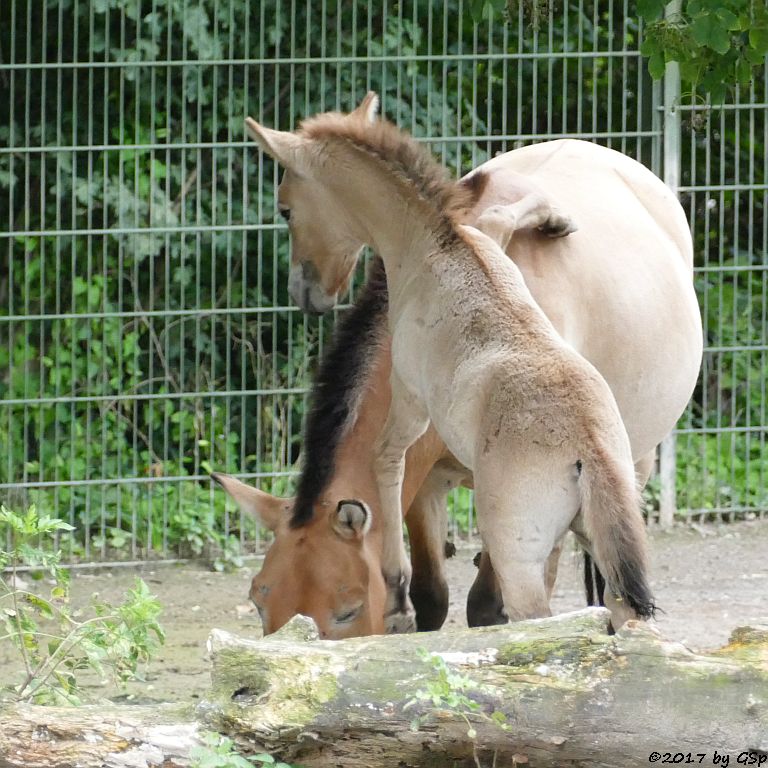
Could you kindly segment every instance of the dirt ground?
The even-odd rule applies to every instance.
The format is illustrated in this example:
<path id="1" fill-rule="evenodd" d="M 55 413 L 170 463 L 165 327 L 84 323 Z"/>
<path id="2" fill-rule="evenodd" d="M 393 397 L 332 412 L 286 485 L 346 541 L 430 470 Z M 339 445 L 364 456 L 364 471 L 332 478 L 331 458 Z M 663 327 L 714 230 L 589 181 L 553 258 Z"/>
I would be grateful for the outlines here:
<path id="1" fill-rule="evenodd" d="M 656 622 L 663 635 L 699 651 L 722 646 L 735 626 L 768 621 L 768 519 L 717 526 L 678 527 L 669 531 L 651 530 L 652 576 L 657 602 L 663 610 Z M 136 576 L 142 576 L 165 607 L 161 619 L 168 641 L 146 671 L 146 682 L 130 684 L 121 694 L 109 684 L 94 681 L 88 687 L 93 696 L 139 702 L 194 699 L 203 695 L 209 683 L 206 642 L 210 628 L 219 627 L 252 639 L 261 636 L 260 622 L 247 597 L 250 580 L 260 564 L 256 562 L 239 571 L 224 575 L 188 565 L 103 569 L 88 572 L 74 571 L 72 581 L 73 600 L 80 603 L 95 592 L 106 601 L 119 601 L 124 590 L 131 586 Z M 584 607 L 581 559 L 574 546 L 565 547 L 551 608 L 555 614 Z M 462 549 L 447 563 L 452 602 L 447 625 L 465 627 L 464 608 L 466 595 L 475 573 L 472 558 L 478 547 Z M 0 641 L 0 679 L 5 683 L 18 678 L 20 670 L 7 640 Z"/>

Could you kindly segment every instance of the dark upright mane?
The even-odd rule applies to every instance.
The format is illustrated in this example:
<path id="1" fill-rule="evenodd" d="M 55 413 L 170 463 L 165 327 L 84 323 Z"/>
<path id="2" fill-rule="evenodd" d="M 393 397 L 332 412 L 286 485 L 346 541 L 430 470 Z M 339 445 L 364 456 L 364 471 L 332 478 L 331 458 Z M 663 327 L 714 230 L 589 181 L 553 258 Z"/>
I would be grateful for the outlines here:
<path id="1" fill-rule="evenodd" d="M 333 476 L 338 445 L 346 432 L 367 379 L 367 369 L 375 354 L 379 340 L 386 331 L 385 319 L 388 303 L 386 279 L 383 263 L 377 256 L 373 264 L 362 295 L 337 323 L 332 343 L 323 356 L 316 376 L 311 398 L 313 403 L 305 421 L 303 441 L 304 456 L 291 523 L 294 528 L 303 526 L 312 520 L 314 504 Z"/>
<path id="2" fill-rule="evenodd" d="M 456 184 L 426 148 L 407 133 L 388 121 L 381 119 L 372 123 L 350 116 L 332 112 L 314 116 L 302 122 L 299 132 L 308 138 L 320 141 L 342 140 L 381 163 L 391 174 L 413 190 L 438 223 L 451 229 L 454 222 L 465 214 L 477 199 L 470 184 Z"/>

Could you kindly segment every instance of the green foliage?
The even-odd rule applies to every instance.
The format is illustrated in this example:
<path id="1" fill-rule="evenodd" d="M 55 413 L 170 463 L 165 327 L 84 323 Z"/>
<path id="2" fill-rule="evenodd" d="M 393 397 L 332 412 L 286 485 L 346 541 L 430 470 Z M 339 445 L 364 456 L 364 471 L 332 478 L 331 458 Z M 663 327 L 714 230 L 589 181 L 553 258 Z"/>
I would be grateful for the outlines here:
<path id="1" fill-rule="evenodd" d="M 558 58 L 560 52 L 636 50 L 641 38 L 640 16 L 651 21 L 650 41 L 663 34 L 714 67 L 765 49 L 764 4 L 731 0 L 683 0 L 682 21 L 658 22 L 659 3 L 632 0 L 627 7 L 591 1 L 565 5 L 559 0 L 433 0 L 421 5 L 341 3 L 327 7 L 320 36 L 313 4 L 201 0 L 192 7 L 186 0 L 50 0 L 43 22 L 16 12 L 14 25 L 0 22 L 0 57 L 15 49 L 18 62 L 95 61 L 94 68 L 17 71 L 9 97 L 0 101 L 0 145 L 44 147 L 42 152 L 0 154 L 1 219 L 20 233 L 3 251 L 0 315 L 45 315 L 41 320 L 1 323 L 0 400 L 30 403 L 0 406 L 0 483 L 71 483 L 30 489 L 25 499 L 47 516 L 65 517 L 74 529 L 57 531 L 57 542 L 74 557 L 142 557 L 153 552 L 208 558 L 218 569 L 238 564 L 241 541 L 252 541 L 256 523 L 230 514 L 223 493 L 213 491 L 205 476 L 211 470 L 265 474 L 284 471 L 298 460 L 305 387 L 330 323 L 263 308 L 287 306 L 288 237 L 274 210 L 277 170 L 251 146 L 241 146 L 245 114 L 286 130 L 304 115 L 331 108 L 348 109 L 371 87 L 381 94 L 385 115 L 419 137 L 445 137 L 429 147 L 455 175 L 512 146 L 507 135 L 629 133 L 604 142 L 652 164 L 650 79 L 633 56 Z M 705 508 L 737 496 L 750 505 L 761 498 L 755 467 L 764 459 L 757 440 L 733 443 L 733 476 L 712 472 L 710 462 L 723 460 L 726 441 L 709 436 L 680 455 L 679 472 L 702 471 L 709 478 L 698 499 Z M 730 183 L 733 168 L 751 168 L 765 152 L 760 127 L 742 119 L 725 137 L 719 177 L 703 133 L 684 143 L 692 185 L 707 177 Z M 735 405 L 734 420 L 757 412 L 760 388 L 743 384 L 764 375 L 758 355 L 735 355 L 733 377 L 710 374 L 695 395 L 694 426 L 716 424 L 716 391 Z M 711 328 L 730 314 L 729 295 L 715 276 L 700 277 Z M 728 218 L 720 228 L 725 258 L 736 258 L 734 242 L 748 242 Z M 737 334 L 756 332 L 759 317 L 736 300 Z M 494 20 L 502 15 L 528 22 L 519 36 Z M 705 244 L 716 228 L 708 227 L 696 243 L 697 266 L 705 265 Z M 654 75 L 672 54 L 649 48 Z M 36 235 L 56 228 L 98 231 L 92 235 Z M 466 526 L 470 496 L 461 491 L 455 504 Z M 297 55 L 309 63 L 282 65 L 280 60 Z M 710 74 L 684 68 L 702 85 Z M 261 394 L 219 396 L 230 389 Z M 292 491 L 282 477 L 274 490 Z M 759 252 L 740 255 L 757 262 Z"/>
<path id="2" fill-rule="evenodd" d="M 89 619 L 69 608 L 69 575 L 60 566 L 60 554 L 50 547 L 54 535 L 72 528 L 61 520 L 39 515 L 32 506 L 22 515 L 0 506 L 0 541 L 6 539 L 11 543 L 7 549 L 0 549 L 0 569 L 9 569 L 9 578 L 0 574 L 0 625 L 4 634 L 0 639 L 12 641 L 23 662 L 24 680 L 15 685 L 5 680 L 0 691 L 18 700 L 29 700 L 39 704 L 79 703 L 81 695 L 76 674 L 84 670 L 92 670 L 103 676 L 108 671 L 118 683 L 139 678 L 141 664 L 146 664 L 165 637 L 158 620 L 160 605 L 140 578 L 121 605 L 112 606 L 92 598 Z M 20 587 L 18 568 L 22 566 L 46 571 L 53 585 L 47 597 Z"/>
<path id="3" fill-rule="evenodd" d="M 760 425 L 765 417 L 762 394 L 768 375 L 768 359 L 747 349 L 751 345 L 759 346 L 764 340 L 764 277 L 759 254 L 742 252 L 721 259 L 722 271 L 713 274 L 701 273 L 697 274 L 696 287 L 704 312 L 707 346 L 720 350 L 705 355 L 701 382 L 692 402 L 688 425 L 703 432 L 682 436 L 678 441 L 678 487 L 684 491 L 683 506 L 696 509 L 765 509 L 768 505 L 768 486 L 766 475 L 768 464 L 768 446 L 759 434 L 738 431 L 720 432 L 722 428 L 730 429 L 740 424 Z M 711 235 L 702 238 L 702 250 Z"/>
<path id="4" fill-rule="evenodd" d="M 682 81 L 703 96 L 708 94 L 714 103 L 722 103 L 730 89 L 737 85 L 746 87 L 761 75 L 768 53 L 768 7 L 763 0 L 681 0 L 680 12 L 663 17 L 668 0 L 636 0 L 636 13 L 645 23 L 645 32 L 641 52 L 646 58 L 650 75 L 657 80 L 664 76 L 666 62 L 679 62 Z M 522 9 L 522 14 L 533 30 L 538 30 L 544 15 L 555 0 L 471 0 L 469 6 L 473 21 L 477 24 L 489 17 L 508 15 L 516 18 L 515 10 Z"/>
<path id="5" fill-rule="evenodd" d="M 638 12 L 646 23 L 645 38 L 640 52 L 648 58 L 649 72 L 655 80 L 663 77 L 666 62 L 679 61 L 682 82 L 703 94 L 709 94 L 714 103 L 721 103 L 734 85 L 748 87 L 764 69 L 768 48 L 768 8 L 763 0 L 682 0 L 680 13 L 663 18 L 665 0 L 638 0 Z"/>
<path id="6" fill-rule="evenodd" d="M 0 143 L 78 146 L 107 145 L 105 149 L 0 155 L 0 192 L 4 219 L 21 231 L 98 228 L 104 235 L 22 236 L 11 242 L 0 314 L 57 314 L 39 321 L 4 323 L 0 359 L 0 399 L 32 402 L 3 408 L 0 424 L 0 483 L 74 482 L 69 486 L 31 488 L 23 499 L 45 514 L 65 516 L 75 529 L 59 535 L 70 556 L 139 557 L 151 552 L 208 557 L 218 569 L 237 564 L 242 540 L 252 540 L 255 523 L 230 515 L 224 493 L 213 491 L 205 475 L 211 471 L 267 473 L 286 471 L 298 458 L 305 396 L 279 392 L 306 386 L 328 320 L 320 323 L 283 311 L 264 313 L 253 309 L 287 305 L 288 236 L 273 219 L 275 168 L 251 146 L 232 148 L 244 138 L 243 117 L 252 113 L 266 123 L 289 129 L 293 115 L 284 107 L 285 73 L 278 67 L 235 66 L 226 71 L 205 61 L 227 57 L 241 59 L 285 56 L 289 42 L 305 56 L 321 56 L 327 45 L 342 57 L 366 54 L 383 63 L 367 70 L 342 63 L 296 68 L 289 81 L 293 94 L 307 94 L 296 106 L 296 117 L 352 102 L 370 87 L 381 92 L 389 115 L 418 135 L 440 135 L 448 124 L 470 134 L 476 116 L 461 91 L 468 74 L 451 69 L 439 85 L 429 64 L 414 58 L 442 38 L 442 21 L 429 40 L 426 20 L 373 14 L 378 33 L 370 36 L 351 5 L 341 4 L 326 20 L 329 29 L 352 30 L 322 44 L 310 7 L 297 6 L 292 22 L 284 4 L 204 0 L 191 9 L 185 0 L 92 0 L 77 12 L 70 0 L 54 0 L 46 5 L 47 23 L 32 23 L 19 11 L 13 24 L 0 24 L 0 56 L 14 49 L 12 38 L 29 41 L 31 57 L 122 62 L 125 67 L 93 67 L 86 87 L 73 75 L 64 75 L 56 88 L 38 74 L 0 103 Z M 447 50 L 458 51 L 462 18 L 446 12 Z M 446 142 L 441 159 L 456 168 L 470 165 L 459 143 Z M 265 395 L 210 397 L 228 390 L 265 391 Z M 259 89 L 268 99 L 253 99 L 254 74 L 263 79 Z M 245 223 L 262 225 L 244 232 L 225 228 Z M 187 66 L 156 67 L 162 60 L 190 62 Z M 209 313 L 221 307 L 244 310 L 223 316 Z M 119 478 L 138 478 L 141 484 L 119 482 Z M 165 233 L 181 226 L 197 231 Z M 397 84 L 406 76 L 409 94 Z"/>
<path id="7" fill-rule="evenodd" d="M 233 741 L 229 738 L 213 732 L 202 733 L 203 746 L 191 749 L 192 768 L 254 768 L 254 766 L 271 766 L 275 768 L 299 768 L 279 761 L 270 755 L 265 753 L 256 754 L 247 758 L 239 754 Z"/>
<path id="8" fill-rule="evenodd" d="M 506 13 L 508 9 L 507 0 L 469 0 L 469 7 L 470 13 L 474 23 L 480 23 L 483 19 L 493 17 L 494 14 L 502 14 Z"/>

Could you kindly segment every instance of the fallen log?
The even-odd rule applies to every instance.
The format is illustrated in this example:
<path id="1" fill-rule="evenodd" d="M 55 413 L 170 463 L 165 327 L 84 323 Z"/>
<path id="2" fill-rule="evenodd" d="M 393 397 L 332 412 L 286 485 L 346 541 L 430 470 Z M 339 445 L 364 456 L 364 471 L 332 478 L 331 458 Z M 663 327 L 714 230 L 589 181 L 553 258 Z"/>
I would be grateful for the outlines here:
<path id="1" fill-rule="evenodd" d="M 552 618 L 484 629 L 366 638 L 337 642 L 319 641 L 312 621 L 298 617 L 277 634 L 259 641 L 243 640 L 215 629 L 211 635 L 212 679 L 210 694 L 195 710 L 133 708 L 53 710 L 23 706 L 0 714 L 0 766 L 11 768 L 90 766 L 187 766 L 190 747 L 199 742 L 202 729 L 229 734 L 245 754 L 267 751 L 308 768 L 396 766 L 589 766 L 615 768 L 656 763 L 768 766 L 768 627 L 736 629 L 727 647 L 708 655 L 694 654 L 678 644 L 664 641 L 650 626 L 632 623 L 614 636 L 607 635 L 608 612 L 601 608 Z M 142 762 L 142 752 L 151 737 L 152 757 Z M 59 747 L 66 738 L 70 749 L 87 744 L 78 754 Z M 173 748 L 163 753 L 162 739 L 172 740 Z"/>

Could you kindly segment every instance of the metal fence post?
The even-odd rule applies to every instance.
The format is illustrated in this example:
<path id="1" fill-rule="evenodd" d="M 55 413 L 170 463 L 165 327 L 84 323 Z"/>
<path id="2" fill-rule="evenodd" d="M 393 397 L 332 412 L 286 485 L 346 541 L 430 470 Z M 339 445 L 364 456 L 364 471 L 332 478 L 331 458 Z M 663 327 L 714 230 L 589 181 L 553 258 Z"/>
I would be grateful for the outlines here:
<path id="1" fill-rule="evenodd" d="M 681 92 L 679 66 L 678 62 L 668 62 L 665 67 L 663 101 L 663 177 L 666 184 L 677 194 L 679 186 L 680 172 L 680 160 L 681 126 L 679 105 Z M 668 527 L 672 525 L 677 508 L 676 499 L 676 436 L 674 430 L 661 442 L 659 457 L 660 489 L 660 505 L 659 522 L 662 527 Z M 680 14 L 680 0 L 673 0 L 665 7 L 665 17 L 670 18 Z"/>

